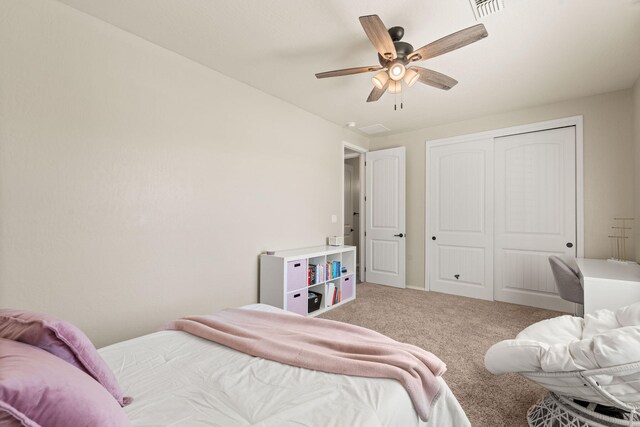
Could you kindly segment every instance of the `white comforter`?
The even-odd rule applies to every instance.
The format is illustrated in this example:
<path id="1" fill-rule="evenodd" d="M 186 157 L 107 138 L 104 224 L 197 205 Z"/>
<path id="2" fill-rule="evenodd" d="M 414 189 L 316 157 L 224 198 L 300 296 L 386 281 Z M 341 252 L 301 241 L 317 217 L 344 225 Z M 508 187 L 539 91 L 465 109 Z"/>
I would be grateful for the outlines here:
<path id="1" fill-rule="evenodd" d="M 134 397 L 134 402 L 125 408 L 133 426 L 359 426 L 466 426 L 470 425 L 458 402 L 442 379 L 441 395 L 434 404 L 433 412 L 428 424 L 420 421 L 404 388 L 396 380 L 343 376 L 293 367 L 247 355 L 183 332 L 173 331 L 162 331 L 102 348 L 99 352 L 113 370 L 126 394 Z"/>

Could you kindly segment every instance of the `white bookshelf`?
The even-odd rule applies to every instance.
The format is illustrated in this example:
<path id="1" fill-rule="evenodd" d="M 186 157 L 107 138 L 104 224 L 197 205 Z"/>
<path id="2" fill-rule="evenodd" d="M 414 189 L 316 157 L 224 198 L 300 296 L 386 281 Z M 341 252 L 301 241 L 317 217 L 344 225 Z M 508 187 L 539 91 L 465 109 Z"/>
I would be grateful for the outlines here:
<path id="1" fill-rule="evenodd" d="M 356 248 L 352 246 L 320 246 L 308 248 L 280 251 L 272 255 L 260 254 L 260 302 L 307 316 L 316 316 L 355 299 L 356 295 Z M 321 294 L 322 298 L 319 310 L 308 313 L 308 296 L 310 291 Z M 309 265 L 325 266 L 325 274 L 309 284 Z M 338 274 L 331 277 L 326 273 L 328 262 L 332 267 L 334 262 L 340 262 Z M 338 294 L 342 296 L 339 302 L 333 304 L 329 292 L 331 285 L 335 286 Z"/>

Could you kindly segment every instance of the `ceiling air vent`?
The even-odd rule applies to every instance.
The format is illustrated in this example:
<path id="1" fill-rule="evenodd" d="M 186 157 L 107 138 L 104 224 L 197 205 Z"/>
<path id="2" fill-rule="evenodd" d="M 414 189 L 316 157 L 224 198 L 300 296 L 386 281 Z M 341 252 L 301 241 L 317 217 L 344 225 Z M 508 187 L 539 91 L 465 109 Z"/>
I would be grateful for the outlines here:
<path id="1" fill-rule="evenodd" d="M 390 129 L 381 124 L 375 124 L 373 125 L 367 126 L 359 128 L 359 130 L 369 135 L 381 133 L 389 131 Z"/>
<path id="2" fill-rule="evenodd" d="M 501 10 L 504 8 L 504 0 L 469 0 L 473 10 L 476 20 L 480 19 L 482 17 L 492 14 Z"/>

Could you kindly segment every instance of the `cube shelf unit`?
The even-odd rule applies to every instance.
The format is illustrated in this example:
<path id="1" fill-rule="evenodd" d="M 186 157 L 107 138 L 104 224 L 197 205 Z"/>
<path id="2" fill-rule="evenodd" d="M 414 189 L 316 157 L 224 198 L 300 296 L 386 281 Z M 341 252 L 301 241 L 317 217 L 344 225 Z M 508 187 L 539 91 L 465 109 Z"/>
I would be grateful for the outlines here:
<path id="1" fill-rule="evenodd" d="M 353 300 L 356 296 L 355 276 L 356 268 L 356 248 L 352 246 L 321 246 L 276 252 L 272 255 L 260 254 L 260 302 L 277 307 L 306 316 L 315 316 Z M 319 281 L 309 284 L 309 265 L 325 265 L 334 261 L 340 262 L 341 270 L 346 268 L 346 272 L 339 271 L 337 276 L 332 278 L 322 277 Z M 321 294 L 322 298 L 319 309 L 308 313 L 308 301 L 309 291 Z M 335 304 L 331 304 L 331 298 L 327 293 L 333 284 L 341 295 L 341 301 Z"/>

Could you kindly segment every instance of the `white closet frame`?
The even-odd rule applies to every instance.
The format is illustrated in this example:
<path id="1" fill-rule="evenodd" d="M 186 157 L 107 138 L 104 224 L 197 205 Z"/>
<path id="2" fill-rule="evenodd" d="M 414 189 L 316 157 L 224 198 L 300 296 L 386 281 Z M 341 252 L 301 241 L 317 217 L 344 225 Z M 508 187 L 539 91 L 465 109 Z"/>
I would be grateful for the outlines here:
<path id="1" fill-rule="evenodd" d="M 583 149 L 583 115 L 570 117 L 528 124 L 445 138 L 425 141 L 425 190 L 426 194 L 425 203 L 425 259 L 425 290 L 430 291 L 429 274 L 429 251 L 428 239 L 432 234 L 428 217 L 430 202 L 429 181 L 430 147 L 467 142 L 475 140 L 493 138 L 547 130 L 562 127 L 575 126 L 576 134 L 576 236 L 577 240 L 576 245 L 577 257 L 584 257 L 584 181 L 583 168 L 584 164 Z"/>

